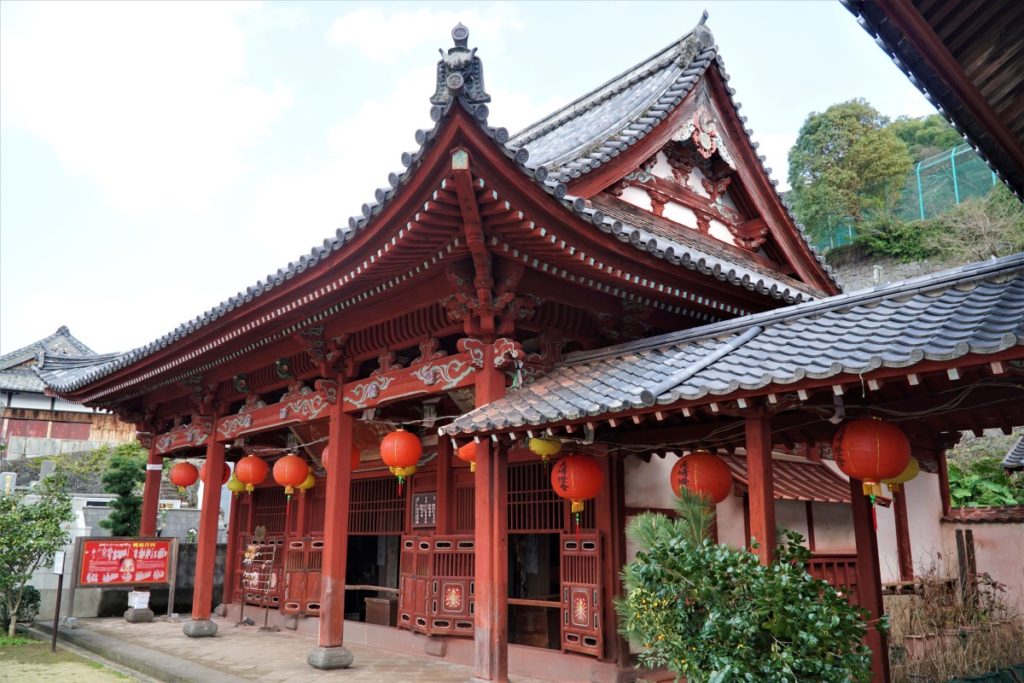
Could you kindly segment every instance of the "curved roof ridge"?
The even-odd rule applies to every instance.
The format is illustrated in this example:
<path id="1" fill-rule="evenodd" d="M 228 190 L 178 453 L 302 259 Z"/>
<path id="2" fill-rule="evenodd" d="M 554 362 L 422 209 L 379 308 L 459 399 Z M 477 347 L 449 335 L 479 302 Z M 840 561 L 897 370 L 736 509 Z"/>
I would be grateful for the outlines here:
<path id="1" fill-rule="evenodd" d="M 565 357 L 565 366 L 639 351 L 674 345 L 684 341 L 689 342 L 714 337 L 759 325 L 781 322 L 785 320 L 885 299 L 909 293 L 926 292 L 945 288 L 954 283 L 958 284 L 986 279 L 997 273 L 1010 273 L 1024 268 L 1024 253 L 1018 253 L 996 259 L 968 264 L 936 273 L 923 275 L 902 281 L 863 289 L 848 293 L 737 318 L 595 350 L 572 353 Z"/>

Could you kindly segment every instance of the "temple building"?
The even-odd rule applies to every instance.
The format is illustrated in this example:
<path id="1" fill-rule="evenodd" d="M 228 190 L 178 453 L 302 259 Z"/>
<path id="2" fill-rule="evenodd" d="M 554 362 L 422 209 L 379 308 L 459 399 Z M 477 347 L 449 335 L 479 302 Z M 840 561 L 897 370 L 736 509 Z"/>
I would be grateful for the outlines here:
<path id="1" fill-rule="evenodd" d="M 946 449 L 959 429 L 1024 425 L 1024 257 L 1013 257 L 891 287 L 844 295 L 779 196 L 746 126 L 712 34 L 703 20 L 681 39 L 515 135 L 490 123 L 483 65 L 461 24 L 438 64 L 429 129 L 416 132 L 418 147 L 349 224 L 302 257 L 143 348 L 90 363 L 49 360 L 38 374 L 62 398 L 115 412 L 135 425 L 150 453 L 141 532 L 153 535 L 161 464 L 173 458 L 206 458 L 208 473 L 252 455 L 270 464 L 294 452 L 309 464 L 316 483 L 289 498 L 272 477 L 233 499 L 224 595 L 212 595 L 216 516 L 202 518 L 189 637 L 213 635 L 212 608 L 272 609 L 311 634 L 309 664 L 326 669 L 351 664 L 346 641 L 411 651 L 472 664 L 477 681 L 505 681 L 510 673 L 562 680 L 625 680 L 634 674 L 629 644 L 617 632 L 613 598 L 621 593 L 620 569 L 630 556 L 623 530 L 629 517 L 644 509 L 671 509 L 669 470 L 679 455 L 700 447 L 719 451 L 733 475 L 729 498 L 718 506 L 717 538 L 742 547 L 754 536 L 763 561 L 770 561 L 777 525 L 799 529 L 816 555 L 811 572 L 840 586 L 876 615 L 881 611 L 879 546 L 862 489 L 837 471 L 829 448 L 837 426 L 849 416 L 881 415 L 903 428 L 929 479 L 925 505 L 937 521 L 942 509 Z M 599 465 L 603 485 L 578 514 L 551 487 L 551 471 L 565 453 L 586 453 Z M 276 546 L 273 591 L 249 590 L 243 554 L 255 535 Z M 414 435 L 422 452 L 411 469 L 397 470 L 382 459 L 381 441 L 398 430 Z M 893 496 L 891 513 L 903 568 L 911 562 L 906 498 Z M 872 631 L 877 677 L 885 679 L 884 637 Z M 205 486 L 203 510 L 217 511 L 220 486 Z M 546 461 L 528 446 L 533 439 L 561 451 Z"/>

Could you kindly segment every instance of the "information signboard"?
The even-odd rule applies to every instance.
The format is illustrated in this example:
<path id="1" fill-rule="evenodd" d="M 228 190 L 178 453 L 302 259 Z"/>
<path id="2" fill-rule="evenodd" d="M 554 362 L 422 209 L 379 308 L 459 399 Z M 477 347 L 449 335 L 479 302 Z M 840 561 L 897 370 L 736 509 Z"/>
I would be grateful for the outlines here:
<path id="1" fill-rule="evenodd" d="M 436 527 L 436 492 L 421 493 L 413 494 L 412 499 L 412 527 L 417 528 Z"/>
<path id="2" fill-rule="evenodd" d="M 177 538 L 87 538 L 80 541 L 76 585 L 80 587 L 116 587 L 157 586 L 168 585 L 172 580 L 172 563 L 176 560 Z"/>

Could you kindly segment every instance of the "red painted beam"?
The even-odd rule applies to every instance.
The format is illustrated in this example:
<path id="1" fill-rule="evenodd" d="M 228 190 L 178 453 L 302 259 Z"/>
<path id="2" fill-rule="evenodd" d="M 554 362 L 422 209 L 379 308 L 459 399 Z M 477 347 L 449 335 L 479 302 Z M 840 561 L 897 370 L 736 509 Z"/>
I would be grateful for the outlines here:
<path id="1" fill-rule="evenodd" d="M 476 543 L 475 588 L 474 681 L 491 681 L 507 683 L 508 673 L 507 595 L 508 591 L 507 542 L 507 475 L 508 455 L 506 450 L 487 439 L 480 442 L 477 452 L 477 470 L 475 476 L 475 539 Z M 475 405 L 481 407 L 499 398 L 505 394 L 504 373 L 495 367 L 493 345 L 485 344 L 483 369 L 477 374 Z"/>
<path id="2" fill-rule="evenodd" d="M 913 563 L 906 497 L 906 488 L 904 484 L 892 492 L 899 572 L 900 581 L 912 581 L 914 577 Z"/>
<path id="3" fill-rule="evenodd" d="M 869 621 L 866 642 L 872 651 L 872 680 L 876 683 L 889 683 L 890 675 L 887 637 L 875 627 L 884 614 L 876 531 L 870 501 L 863 493 L 861 481 L 851 479 L 849 483 L 852 505 L 857 554 L 857 563 L 858 593 L 860 606 L 869 612 Z"/>
<path id="4" fill-rule="evenodd" d="M 776 539 L 775 510 L 773 491 L 772 447 L 770 418 L 766 413 L 745 418 L 746 442 L 746 454 L 748 469 L 748 487 L 750 518 L 750 532 L 760 545 L 756 551 L 762 564 L 768 565 L 774 560 Z"/>
<path id="5" fill-rule="evenodd" d="M 191 621 L 209 620 L 212 606 L 215 562 L 220 511 L 221 478 L 224 462 L 225 448 L 223 444 L 211 439 L 207 444 L 203 493 L 198 541 Z"/>
<path id="6" fill-rule="evenodd" d="M 346 570 L 349 524 L 349 508 L 351 481 L 351 469 L 346 466 L 336 466 L 326 470 L 326 501 L 324 517 L 324 542 L 322 571 L 321 612 L 319 624 L 318 645 L 322 648 L 340 647 L 343 643 Z M 339 401 L 330 407 L 329 442 L 334 453 L 350 453 L 354 444 L 354 420 L 352 416 L 344 412 Z M 338 465 L 346 465 L 345 458 L 337 458 Z"/>
<path id="7" fill-rule="evenodd" d="M 155 444 L 150 446 L 148 455 L 146 469 L 140 525 L 140 537 L 156 537 L 156 528 L 163 464 L 163 457 L 156 452 Z"/>

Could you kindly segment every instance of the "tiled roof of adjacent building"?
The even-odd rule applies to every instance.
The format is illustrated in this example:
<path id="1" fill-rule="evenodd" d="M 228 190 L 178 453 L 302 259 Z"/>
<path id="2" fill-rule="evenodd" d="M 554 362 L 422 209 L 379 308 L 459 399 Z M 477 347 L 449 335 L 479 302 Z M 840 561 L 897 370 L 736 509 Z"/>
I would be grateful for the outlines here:
<path id="1" fill-rule="evenodd" d="M 487 125 L 489 95 L 484 94 L 479 60 L 464 47 L 468 32 L 460 25 L 452 32 L 457 44 L 438 64 L 438 92 L 431 98 L 433 129 L 416 131 L 417 151 L 402 154 L 403 172 L 388 175 L 388 186 L 376 190 L 373 201 L 363 204 L 360 215 L 349 218 L 348 224 L 306 254 L 148 344 L 122 354 L 96 357 L 92 363 L 45 367 L 39 375 L 56 392 L 72 392 L 168 347 L 303 273 L 318 266 L 361 234 L 408 184 L 453 107 L 463 107 L 517 168 L 536 182 L 537 186 L 582 220 L 651 256 L 784 303 L 797 303 L 821 296 L 816 288 L 793 279 L 768 273 L 752 263 L 744 263 L 724 253 L 713 253 L 688 241 L 674 240 L 647 227 L 632 225 L 588 205 L 584 199 L 570 195 L 563 180 L 532 158 L 534 145 L 527 140 L 530 130 L 539 131 L 545 126 L 532 126 L 512 140 L 507 129 Z M 575 126 L 576 135 L 591 134 L 593 143 L 606 137 L 608 127 L 595 124 L 610 111 L 610 101 L 630 110 L 617 134 L 628 147 L 647 132 L 630 132 L 638 125 L 649 131 L 676 105 L 714 59 L 727 80 L 709 30 L 702 24 L 667 49 L 578 101 L 580 109 L 606 112 L 582 117 L 552 115 L 543 121 Z M 449 74 L 445 64 L 455 51 L 454 69 L 464 69 L 459 88 L 445 95 Z M 603 98 L 601 92 L 619 91 L 624 87 L 637 91 L 636 108 L 624 100 Z M 551 132 L 537 134 L 538 150 L 546 149 L 550 160 L 554 143 Z M 608 160 L 603 152 L 590 154 L 596 165 Z M 638 114 L 642 92 L 650 95 Z M 830 267 L 822 266 L 835 282 Z"/>
<path id="2" fill-rule="evenodd" d="M 54 359 L 64 357 L 95 357 L 95 352 L 71 334 L 67 326 L 61 326 L 56 332 L 40 340 L 11 352 L 0 356 L 0 390 L 42 393 L 46 386 L 33 370 L 31 366 L 41 366 Z"/>
<path id="3" fill-rule="evenodd" d="M 974 507 L 952 508 L 949 513 L 943 516 L 942 521 L 952 523 L 1024 523 L 1024 506 L 1001 506 L 999 507 Z"/>
<path id="4" fill-rule="evenodd" d="M 632 409 L 789 384 L 805 378 L 828 378 L 845 373 L 865 373 L 884 367 L 905 368 L 925 360 L 949 360 L 971 353 L 994 353 L 1024 343 L 1024 254 L 1016 254 L 898 283 L 736 319 L 604 349 L 573 354 L 550 373 L 499 400 L 460 417 L 441 431 L 451 435 L 507 430 L 567 421 L 581 421 Z"/>
<path id="5" fill-rule="evenodd" d="M 1021 437 L 1006 454 L 1002 462 L 1002 467 L 1007 470 L 1024 470 L 1024 437 Z"/>

